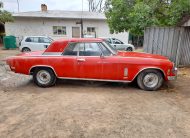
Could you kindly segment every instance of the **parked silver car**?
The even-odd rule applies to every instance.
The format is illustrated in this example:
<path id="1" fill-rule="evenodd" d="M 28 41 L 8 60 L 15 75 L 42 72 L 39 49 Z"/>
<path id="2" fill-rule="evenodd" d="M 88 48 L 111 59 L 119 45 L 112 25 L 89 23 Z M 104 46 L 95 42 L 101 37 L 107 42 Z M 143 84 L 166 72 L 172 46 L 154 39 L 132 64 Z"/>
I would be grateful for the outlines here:
<path id="1" fill-rule="evenodd" d="M 135 49 L 133 45 L 131 44 L 127 44 L 118 39 L 114 38 L 101 38 L 103 39 L 107 42 L 111 44 L 115 49 L 119 50 L 130 51 L 134 51 Z"/>

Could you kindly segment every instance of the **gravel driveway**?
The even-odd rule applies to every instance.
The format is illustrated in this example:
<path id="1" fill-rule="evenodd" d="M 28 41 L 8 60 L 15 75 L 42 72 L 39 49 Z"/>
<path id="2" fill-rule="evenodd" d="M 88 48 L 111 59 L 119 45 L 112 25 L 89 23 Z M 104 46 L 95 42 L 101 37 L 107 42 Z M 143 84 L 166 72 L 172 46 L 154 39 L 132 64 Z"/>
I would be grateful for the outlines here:
<path id="1" fill-rule="evenodd" d="M 71 81 L 59 80 L 56 86 L 49 88 L 40 88 L 34 85 L 32 81 L 32 77 L 13 73 L 4 69 L 4 62 L 1 62 L 0 71 L 0 138 L 26 138 L 32 137 L 41 138 L 89 138 L 108 138 L 131 137 L 133 138 L 138 137 L 146 138 L 151 137 L 170 138 L 177 138 L 190 137 L 190 76 L 189 78 L 190 69 L 180 69 L 178 80 L 170 83 L 165 83 L 161 90 L 156 92 L 146 92 L 139 89 L 135 84 L 107 83 L 96 83 L 90 84 L 85 81 Z M 7 56 L 17 53 L 15 50 L 5 51 L 0 50 L 0 60 Z"/>

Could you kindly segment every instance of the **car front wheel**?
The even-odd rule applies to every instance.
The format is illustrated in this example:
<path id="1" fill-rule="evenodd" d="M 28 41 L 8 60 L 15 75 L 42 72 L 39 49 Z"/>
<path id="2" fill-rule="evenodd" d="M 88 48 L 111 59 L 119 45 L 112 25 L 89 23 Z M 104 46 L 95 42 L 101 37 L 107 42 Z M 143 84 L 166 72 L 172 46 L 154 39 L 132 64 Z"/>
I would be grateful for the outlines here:
<path id="1" fill-rule="evenodd" d="M 56 77 L 54 73 L 51 69 L 47 68 L 42 68 L 40 69 L 41 68 L 37 69 L 34 71 L 33 77 L 34 83 L 40 87 L 49 87 L 55 84 L 56 80 Z"/>
<path id="2" fill-rule="evenodd" d="M 162 85 L 164 80 L 163 77 L 162 73 L 158 70 L 155 70 L 151 69 L 149 70 L 145 70 L 140 73 L 137 78 L 137 82 L 139 87 L 144 90 L 153 91 L 158 90 Z"/>

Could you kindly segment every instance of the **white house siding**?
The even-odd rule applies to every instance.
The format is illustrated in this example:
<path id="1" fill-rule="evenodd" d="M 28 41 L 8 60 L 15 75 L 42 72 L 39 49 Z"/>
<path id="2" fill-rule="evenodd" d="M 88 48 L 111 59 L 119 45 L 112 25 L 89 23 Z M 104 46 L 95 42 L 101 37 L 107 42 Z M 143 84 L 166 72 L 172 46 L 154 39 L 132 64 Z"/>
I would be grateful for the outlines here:
<path id="1" fill-rule="evenodd" d="M 16 17 L 13 23 L 6 23 L 5 26 L 6 35 L 13 35 L 20 39 L 21 39 L 25 36 L 34 35 L 45 35 L 49 36 L 54 39 L 65 38 L 71 38 L 72 36 L 72 27 L 80 27 L 80 24 L 77 25 L 76 22 L 80 20 L 74 19 L 66 19 L 40 18 Z M 97 37 L 114 37 L 119 39 L 126 43 L 128 43 L 128 32 L 116 34 L 110 34 L 108 25 L 107 24 L 105 20 L 89 20 L 85 19 L 83 22 L 84 29 L 83 29 L 85 33 L 87 31 L 87 27 L 95 27 L 96 29 L 96 33 Z M 66 26 L 66 35 L 54 35 L 53 32 L 53 26 Z"/>

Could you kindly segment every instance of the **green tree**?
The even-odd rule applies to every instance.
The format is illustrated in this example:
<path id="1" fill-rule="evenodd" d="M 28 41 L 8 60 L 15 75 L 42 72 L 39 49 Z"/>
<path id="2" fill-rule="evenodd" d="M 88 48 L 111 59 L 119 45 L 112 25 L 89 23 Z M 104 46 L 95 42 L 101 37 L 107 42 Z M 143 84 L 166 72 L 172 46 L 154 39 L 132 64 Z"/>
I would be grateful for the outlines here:
<path id="1" fill-rule="evenodd" d="M 11 14 L 12 13 L 8 13 L 10 12 L 4 10 L 0 10 L 0 22 L 1 24 L 5 24 L 5 22 L 13 22 L 14 19 L 13 18 Z"/>
<path id="2" fill-rule="evenodd" d="M 190 0 L 107 0 L 106 3 L 106 8 L 105 12 L 110 29 L 111 33 L 116 32 L 130 31 L 133 34 L 138 36 L 143 35 L 143 32 L 144 28 L 151 26 L 176 26 L 179 22 L 184 16 L 190 15 Z"/>

